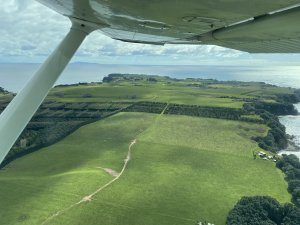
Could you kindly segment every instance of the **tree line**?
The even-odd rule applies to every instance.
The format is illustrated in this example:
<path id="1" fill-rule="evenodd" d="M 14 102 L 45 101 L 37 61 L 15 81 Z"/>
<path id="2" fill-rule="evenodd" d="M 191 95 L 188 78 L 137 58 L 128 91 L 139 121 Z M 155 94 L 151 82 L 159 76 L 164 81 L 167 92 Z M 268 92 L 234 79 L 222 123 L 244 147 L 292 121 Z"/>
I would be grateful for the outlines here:
<path id="1" fill-rule="evenodd" d="M 123 111 L 128 112 L 142 112 L 151 113 L 160 114 L 164 109 L 167 105 L 167 103 L 155 102 L 137 102 L 124 109 L 123 110 Z"/>
<path id="2" fill-rule="evenodd" d="M 253 140 L 255 140 L 261 148 L 273 152 L 277 152 L 282 149 L 287 147 L 288 141 L 288 136 L 286 135 L 285 128 L 279 121 L 277 115 L 284 114 L 293 114 L 297 113 L 293 105 L 289 103 L 269 103 L 253 101 L 253 102 L 244 104 L 243 109 L 220 107 L 201 106 L 197 105 L 173 104 L 169 104 L 164 113 L 166 114 L 185 115 L 199 117 L 217 118 L 220 119 L 235 120 L 254 123 L 266 124 L 270 129 L 265 137 L 253 137 Z M 136 112 L 161 113 L 166 107 L 167 103 L 155 102 L 137 102 L 126 108 L 124 111 L 129 112 Z M 261 119 L 248 117 L 246 115 L 259 115 Z"/>
<path id="3" fill-rule="evenodd" d="M 61 140 L 82 126 L 96 121 L 105 118 L 118 112 L 122 109 L 123 103 L 100 103 L 96 104 L 92 103 L 71 103 L 51 102 L 47 102 L 42 104 L 39 109 L 24 130 L 0 166 L 2 168 L 15 159 L 53 144 Z M 9 103 L 5 103 L 6 106 Z M 2 107 L 3 110 L 6 107 Z"/>
<path id="4" fill-rule="evenodd" d="M 7 93 L 7 92 L 4 88 L 0 87 L 0 93 Z"/>
<path id="5" fill-rule="evenodd" d="M 169 104 L 167 110 L 166 108 L 165 114 L 187 115 L 190 116 L 214 118 L 233 120 L 241 120 L 241 115 L 245 115 L 245 111 L 241 109 L 230 108 L 220 107 L 213 107 L 205 106 L 191 105 L 173 104 Z"/>
<path id="6" fill-rule="evenodd" d="M 263 119 L 263 123 L 267 125 L 270 129 L 268 132 L 267 136 L 263 137 L 257 137 L 253 138 L 258 144 L 261 148 L 275 153 L 282 149 L 286 148 L 288 144 L 288 137 L 286 134 L 285 128 L 280 122 L 277 115 L 296 115 L 298 112 L 294 107 L 292 103 L 286 102 L 281 102 L 271 103 L 265 102 L 255 101 L 253 102 L 244 104 L 243 108 L 250 114 L 254 114 L 258 115 Z M 280 96 L 286 96 L 285 94 Z M 285 97 L 280 97 L 283 98 Z"/>
<path id="7" fill-rule="evenodd" d="M 294 155 L 284 155 L 281 159 L 277 161 L 276 166 L 284 172 L 286 176 L 287 182 L 288 180 L 288 190 L 292 195 L 292 200 L 296 205 L 300 207 L 300 163 L 298 158 Z"/>
<path id="8" fill-rule="evenodd" d="M 288 137 L 286 134 L 284 125 L 281 124 L 277 116 L 268 112 L 263 110 L 256 113 L 260 115 L 266 125 L 270 128 L 267 134 L 267 136 L 263 137 L 257 137 L 253 138 L 258 144 L 261 148 L 275 153 L 287 147 L 288 143 Z"/>

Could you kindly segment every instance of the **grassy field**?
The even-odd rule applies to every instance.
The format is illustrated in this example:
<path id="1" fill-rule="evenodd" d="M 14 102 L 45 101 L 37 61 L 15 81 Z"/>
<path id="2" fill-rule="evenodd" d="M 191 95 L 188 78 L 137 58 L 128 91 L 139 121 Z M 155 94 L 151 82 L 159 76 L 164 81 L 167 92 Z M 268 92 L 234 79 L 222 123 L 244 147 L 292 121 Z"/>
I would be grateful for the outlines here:
<path id="1" fill-rule="evenodd" d="M 84 101 L 93 102 L 102 102 L 119 101 L 129 102 L 127 101 L 135 102 L 143 100 L 144 101 L 168 102 L 172 103 L 210 106 L 228 107 L 235 108 L 241 108 L 244 102 L 240 100 L 225 98 L 219 98 L 225 94 L 221 92 L 217 93 L 215 92 L 201 91 L 201 90 L 185 86 L 177 86 L 158 84 L 147 84 L 139 86 L 131 85 L 117 84 L 108 84 L 73 87 L 62 87 L 54 89 L 49 95 L 48 99 L 51 100 L 70 102 Z M 59 93 L 64 93 L 64 97 L 55 97 Z M 83 96 L 88 94 L 92 97 L 87 98 L 83 98 Z"/>
<path id="2" fill-rule="evenodd" d="M 53 89 L 47 99 L 49 100 L 64 102 L 131 102 L 146 101 L 165 102 L 182 104 L 220 107 L 241 108 L 247 99 L 250 100 L 254 98 L 258 98 L 262 101 L 273 101 L 275 94 L 292 94 L 294 91 L 290 88 L 277 87 L 261 83 L 245 82 L 220 82 L 213 80 L 200 80 L 194 79 L 178 80 L 164 77 L 154 76 L 155 82 L 148 81 L 148 76 L 123 75 L 122 77 L 116 78 L 111 82 L 107 83 L 60 87 Z"/>
<path id="3" fill-rule="evenodd" d="M 194 225 L 197 220 L 211 222 L 217 225 L 224 225 L 228 212 L 243 195 L 270 195 L 282 202 L 291 201 L 283 175 L 271 161 L 253 160 L 252 151 L 260 149 L 250 138 L 255 135 L 265 135 L 268 128 L 262 125 L 216 119 L 200 118 L 181 116 L 172 116 L 142 113 L 120 113 L 111 117 L 83 127 L 58 143 L 49 147 L 16 160 L 5 169 L 0 171 L 0 223 L 7 225 L 16 224 L 31 225 L 40 224 L 71 225 L 92 224 L 115 225 Z M 138 142 L 132 146 L 132 157 L 123 175 L 115 182 L 94 196 L 92 200 L 70 207 L 114 178 L 99 167 L 120 171 L 126 157 L 129 145 L 134 138 Z M 50 217 L 60 211 L 58 216 Z"/>

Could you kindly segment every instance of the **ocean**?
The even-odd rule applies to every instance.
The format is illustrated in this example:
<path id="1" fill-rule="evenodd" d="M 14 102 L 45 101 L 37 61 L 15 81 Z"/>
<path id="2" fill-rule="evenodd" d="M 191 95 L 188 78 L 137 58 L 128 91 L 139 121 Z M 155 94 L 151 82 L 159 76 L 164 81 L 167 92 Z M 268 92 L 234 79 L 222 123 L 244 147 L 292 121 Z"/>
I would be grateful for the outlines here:
<path id="1" fill-rule="evenodd" d="M 290 135 L 294 136 L 293 141 L 296 145 L 300 147 L 300 115 L 288 115 L 286 116 L 281 116 L 279 117 L 280 123 L 284 125 L 286 128 L 286 133 Z M 300 160 L 300 151 L 294 152 L 284 150 L 280 152 L 282 153 L 280 154 L 295 154 Z M 300 103 L 294 105 L 298 112 L 300 112 Z"/>
<path id="2" fill-rule="evenodd" d="M 161 65 L 157 66 L 149 65 L 106 65 L 87 63 L 73 63 L 68 66 L 59 79 L 56 84 L 69 84 L 81 82 L 97 82 L 102 81 L 103 77 L 111 73 L 127 73 L 136 74 L 159 75 L 169 76 L 175 78 L 194 78 L 215 79 L 225 81 L 231 80 L 246 81 L 259 81 L 281 86 L 287 86 L 296 88 L 300 88 L 300 66 L 263 66 L 259 65 L 245 66 L 204 65 L 195 66 L 169 65 Z M 0 64 L 0 86 L 10 91 L 18 92 L 30 78 L 39 68 L 40 64 Z"/>
<path id="3" fill-rule="evenodd" d="M 211 65 L 201 65 L 197 66 L 193 65 L 120 65 L 106 65 L 87 63 L 71 63 L 66 69 L 56 83 L 57 84 L 71 84 L 81 82 L 97 82 L 102 81 L 103 77 L 111 73 L 124 73 L 137 74 L 158 75 L 169 76 L 175 78 L 194 78 L 215 79 L 225 81 L 233 80 L 240 81 L 251 81 L 264 82 L 280 86 L 300 88 L 300 66 L 265 66 L 259 65 L 237 66 Z M 11 64 L 0 64 L 0 87 L 13 92 L 18 92 L 38 69 L 41 64 Z M 286 126 L 286 132 L 291 135 L 295 136 L 294 142 L 300 147 L 300 115 L 298 116 L 284 116 L 280 117 L 281 123 Z M 296 107 L 300 113 L 300 104 L 295 104 Z M 295 154 L 300 158 L 300 152 L 292 152 Z"/>

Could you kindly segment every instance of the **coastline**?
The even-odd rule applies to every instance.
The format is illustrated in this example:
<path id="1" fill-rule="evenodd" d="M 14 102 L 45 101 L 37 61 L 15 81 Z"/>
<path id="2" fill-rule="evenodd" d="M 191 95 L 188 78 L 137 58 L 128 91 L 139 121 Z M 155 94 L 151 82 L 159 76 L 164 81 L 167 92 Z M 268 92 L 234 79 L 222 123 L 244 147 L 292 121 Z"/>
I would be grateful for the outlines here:
<path id="1" fill-rule="evenodd" d="M 297 123 L 300 123 L 300 112 L 299 114 L 300 108 L 300 102 L 294 104 L 294 106 L 298 112 L 298 115 L 292 115 L 280 116 L 279 119 L 281 124 L 285 126 L 286 130 L 286 134 L 289 136 L 288 140 L 288 144 L 287 148 L 283 149 L 277 153 L 280 155 L 286 154 L 288 155 L 293 154 L 297 156 L 300 160 L 300 126 L 297 126 Z"/>

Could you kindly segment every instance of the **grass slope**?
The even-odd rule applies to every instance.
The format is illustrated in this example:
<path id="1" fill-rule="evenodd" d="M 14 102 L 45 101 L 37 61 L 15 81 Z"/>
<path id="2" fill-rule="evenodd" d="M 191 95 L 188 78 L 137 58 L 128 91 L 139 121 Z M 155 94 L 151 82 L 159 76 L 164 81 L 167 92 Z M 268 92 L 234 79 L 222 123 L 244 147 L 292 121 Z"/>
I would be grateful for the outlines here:
<path id="1" fill-rule="evenodd" d="M 251 141 L 250 137 L 259 133 L 264 136 L 267 128 L 263 125 L 251 124 L 241 122 L 182 116 L 153 115 L 144 113 L 120 113 L 109 118 L 83 127 L 59 143 L 13 162 L 8 169 L 0 172 L 0 216 L 2 224 L 40 224 L 55 212 L 67 208 L 114 178 L 96 167 L 105 167 L 120 171 L 131 141 L 136 138 L 137 142 L 132 148 L 132 158 L 123 176 L 117 181 L 97 195 L 92 201 L 83 203 L 50 220 L 45 224 L 66 225 L 92 224 L 117 225 L 150 225 L 154 224 L 167 225 L 182 225 L 195 224 L 196 220 L 207 221 L 220 225 L 224 224 L 228 212 L 243 195 L 270 195 L 282 202 L 290 202 L 290 196 L 287 192 L 287 187 L 282 174 L 273 163 L 260 160 L 253 160 L 251 151 L 258 148 L 255 142 Z"/>
<path id="2" fill-rule="evenodd" d="M 121 169 L 123 160 L 127 153 L 128 145 L 134 136 L 150 125 L 153 115 L 132 114 L 128 115 L 117 116 L 91 124 L 81 128 L 60 142 L 42 150 L 21 158 L 11 163 L 7 169 L 0 171 L 0 224 L 10 225 L 11 224 L 39 224 L 51 214 L 77 201 L 97 188 L 111 180 L 111 176 L 97 167 L 107 167 L 118 171 Z"/>

